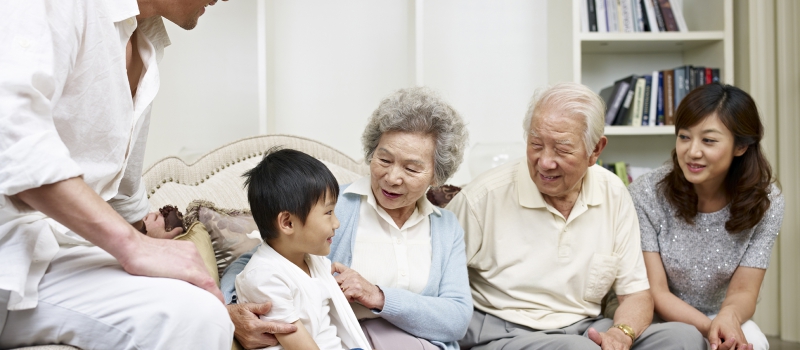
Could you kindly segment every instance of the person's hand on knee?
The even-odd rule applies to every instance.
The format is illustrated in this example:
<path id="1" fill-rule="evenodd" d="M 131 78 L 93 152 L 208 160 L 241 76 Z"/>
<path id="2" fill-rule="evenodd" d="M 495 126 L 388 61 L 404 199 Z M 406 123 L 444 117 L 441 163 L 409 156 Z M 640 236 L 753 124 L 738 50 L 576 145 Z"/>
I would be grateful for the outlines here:
<path id="1" fill-rule="evenodd" d="M 612 327 L 606 332 L 599 332 L 593 328 L 589 328 L 588 333 L 588 337 L 597 344 L 604 350 L 627 350 L 631 348 L 633 342 L 630 336 L 627 335 L 620 330 Z"/>
<path id="2" fill-rule="evenodd" d="M 722 350 L 752 350 L 753 346 L 749 344 L 741 328 L 742 323 L 734 312 L 727 312 L 723 309 L 712 321 L 708 334 L 708 340 L 711 345 L 711 349 Z"/>
<path id="3" fill-rule="evenodd" d="M 271 303 L 255 304 L 257 303 L 245 303 L 243 304 L 233 304 L 227 305 L 229 315 L 235 327 L 234 336 L 245 349 L 254 349 L 277 345 L 278 342 L 274 334 L 284 334 L 296 332 L 297 327 L 291 324 L 261 320 L 258 316 L 267 314 L 271 308 Z"/>

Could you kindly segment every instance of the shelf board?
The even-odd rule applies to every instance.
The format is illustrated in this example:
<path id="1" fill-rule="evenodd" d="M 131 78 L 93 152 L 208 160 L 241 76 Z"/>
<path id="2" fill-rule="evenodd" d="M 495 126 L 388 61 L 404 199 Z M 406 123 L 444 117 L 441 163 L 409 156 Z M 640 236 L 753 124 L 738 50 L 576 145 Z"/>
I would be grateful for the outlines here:
<path id="1" fill-rule="evenodd" d="M 674 126 L 671 125 L 667 126 L 638 126 L 640 127 L 632 126 L 605 126 L 604 134 L 608 136 L 635 136 L 658 135 L 674 135 L 675 131 Z"/>
<path id="2" fill-rule="evenodd" d="M 707 31 L 705 32 L 666 32 L 652 33 L 648 32 L 634 33 L 579 33 L 582 53 L 646 53 L 669 52 L 680 52 L 724 41 L 724 31 Z"/>

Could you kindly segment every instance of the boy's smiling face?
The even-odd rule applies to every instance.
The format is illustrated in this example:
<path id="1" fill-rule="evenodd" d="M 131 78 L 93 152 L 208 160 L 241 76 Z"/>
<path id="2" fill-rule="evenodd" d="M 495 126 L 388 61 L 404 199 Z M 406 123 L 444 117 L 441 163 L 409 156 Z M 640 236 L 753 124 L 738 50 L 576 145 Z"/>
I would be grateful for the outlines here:
<path id="1" fill-rule="evenodd" d="M 291 244 L 299 251 L 309 254 L 324 256 L 330 254 L 330 247 L 334 233 L 340 224 L 334 213 L 334 209 L 337 198 L 328 190 L 325 196 L 318 201 L 312 208 L 307 217 L 304 224 L 298 219 L 292 221 L 295 226 L 295 231 L 291 238 L 294 242 Z"/>

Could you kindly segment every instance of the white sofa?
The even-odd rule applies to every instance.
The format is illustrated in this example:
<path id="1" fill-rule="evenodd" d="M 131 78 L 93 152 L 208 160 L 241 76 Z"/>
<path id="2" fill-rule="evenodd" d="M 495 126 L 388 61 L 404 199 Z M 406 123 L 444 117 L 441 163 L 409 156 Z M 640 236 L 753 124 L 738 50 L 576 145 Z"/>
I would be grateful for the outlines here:
<path id="1" fill-rule="evenodd" d="M 150 202 L 151 211 L 156 211 L 165 205 L 170 204 L 175 206 L 185 213 L 187 205 L 191 202 L 199 199 L 213 201 L 219 208 L 244 209 L 249 207 L 243 185 L 242 174 L 256 165 L 262 158 L 265 152 L 271 148 L 277 146 L 299 150 L 309 154 L 325 163 L 341 185 L 349 183 L 369 173 L 369 167 L 362 162 L 355 160 L 331 147 L 316 141 L 297 136 L 281 135 L 266 135 L 242 139 L 220 147 L 206 154 L 193 163 L 187 164 L 178 157 L 167 157 L 155 163 L 144 172 L 143 178 Z M 74 350 L 74 347 L 62 345 L 46 345 L 16 349 L 20 350 Z"/>

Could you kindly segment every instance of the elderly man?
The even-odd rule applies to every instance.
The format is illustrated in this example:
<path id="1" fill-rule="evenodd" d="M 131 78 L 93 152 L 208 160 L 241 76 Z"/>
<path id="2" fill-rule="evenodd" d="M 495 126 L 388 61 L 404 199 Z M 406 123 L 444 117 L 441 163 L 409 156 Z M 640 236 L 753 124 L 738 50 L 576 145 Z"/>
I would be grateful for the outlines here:
<path id="1" fill-rule="evenodd" d="M 535 96 L 523 122 L 527 141 L 527 159 L 493 169 L 477 178 L 460 192 L 447 207 L 456 214 L 464 228 L 468 268 L 475 310 L 466 336 L 461 342 L 462 347 L 480 349 L 706 349 L 701 334 L 693 327 L 677 323 L 668 323 L 651 326 L 653 305 L 640 246 L 639 227 L 631 198 L 621 180 L 595 163 L 608 141 L 604 136 L 604 104 L 596 94 L 580 84 L 564 83 L 545 90 Z M 601 301 L 612 287 L 619 297 L 620 305 L 613 320 L 600 317 Z"/>

